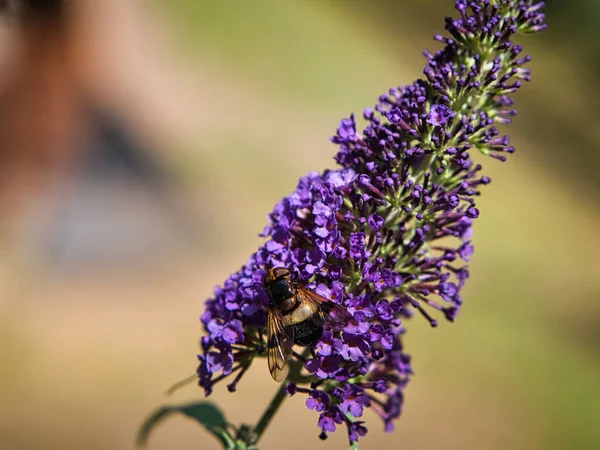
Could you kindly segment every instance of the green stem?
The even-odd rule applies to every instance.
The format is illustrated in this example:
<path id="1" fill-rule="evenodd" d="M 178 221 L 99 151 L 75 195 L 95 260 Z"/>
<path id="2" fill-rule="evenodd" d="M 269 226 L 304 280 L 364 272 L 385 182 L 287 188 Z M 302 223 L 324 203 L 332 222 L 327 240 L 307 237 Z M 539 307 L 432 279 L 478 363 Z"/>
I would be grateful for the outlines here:
<path id="1" fill-rule="evenodd" d="M 253 445 L 257 443 L 268 426 L 284 400 L 288 395 L 286 391 L 286 388 L 289 383 L 288 381 L 296 381 L 299 377 L 303 366 L 303 362 L 299 360 L 290 361 L 290 370 L 286 381 L 282 383 L 278 390 L 261 417 L 253 431 L 250 444 Z M 302 357 L 305 358 L 310 355 L 310 349 L 306 348 L 302 353 Z"/>
<path id="2" fill-rule="evenodd" d="M 287 395 L 286 389 L 287 385 L 286 383 L 282 383 L 272 400 L 260 419 L 254 430 L 252 438 L 252 444 L 256 444 L 259 440 L 262 435 Z"/>

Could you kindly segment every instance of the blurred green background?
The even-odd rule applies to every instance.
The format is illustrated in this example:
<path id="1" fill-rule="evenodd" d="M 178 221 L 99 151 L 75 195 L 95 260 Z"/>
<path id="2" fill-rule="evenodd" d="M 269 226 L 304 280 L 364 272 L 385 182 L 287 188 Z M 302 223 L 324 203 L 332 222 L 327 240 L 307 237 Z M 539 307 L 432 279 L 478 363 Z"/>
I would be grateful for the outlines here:
<path id="1" fill-rule="evenodd" d="M 299 175 L 333 166 L 334 146 L 328 142 L 340 119 L 371 104 L 391 86 L 410 83 L 422 73 L 422 50 L 436 48 L 430 36 L 442 31 L 444 15 L 452 13 L 452 0 L 358 1 L 297 1 L 211 2 L 154 0 L 149 4 L 109 1 L 100 14 L 92 5 L 76 18 L 83 24 L 95 24 L 100 43 L 109 25 L 124 31 L 111 39 L 111 49 L 136 48 L 108 68 L 98 63 L 98 72 L 120 72 L 116 88 L 95 90 L 135 119 L 141 117 L 148 140 L 165 149 L 160 155 L 179 184 L 177 196 L 194 218 L 195 235 L 183 256 L 157 254 L 140 265 L 119 266 L 119 270 L 53 271 L 28 246 L 28 236 L 19 226 L 3 231 L 0 289 L 0 449 L 130 449 L 138 426 L 153 408 L 166 402 L 181 403 L 201 398 L 203 393 L 192 385 L 165 399 L 163 392 L 171 383 L 194 372 L 203 300 L 254 251 L 272 204 L 293 190 Z M 384 434 L 376 416 L 366 413 L 369 431 L 360 448 L 527 449 L 600 449 L 600 291 L 597 280 L 600 269 L 600 177 L 599 83 L 598 2 L 590 0 L 575 3 L 549 1 L 549 30 L 540 35 L 520 38 L 532 60 L 533 80 L 516 95 L 519 113 L 509 132 L 518 151 L 505 163 L 482 160 L 493 181 L 478 203 L 482 214 L 475 227 L 476 251 L 464 295 L 465 305 L 457 321 L 432 330 L 419 317 L 409 323 L 406 344 L 416 374 L 407 389 L 405 408 L 394 434 Z M 261 448 L 306 448 L 306 438 L 317 448 L 345 448 L 346 438 L 342 429 L 325 442 L 318 442 L 317 414 L 306 409 L 300 396 L 286 402 L 264 437 Z M 233 395 L 220 385 L 213 397 L 233 423 L 253 423 L 276 388 L 261 363 L 254 365 Z M 206 432 L 182 417 L 165 422 L 150 439 L 149 449 L 219 448 Z"/>

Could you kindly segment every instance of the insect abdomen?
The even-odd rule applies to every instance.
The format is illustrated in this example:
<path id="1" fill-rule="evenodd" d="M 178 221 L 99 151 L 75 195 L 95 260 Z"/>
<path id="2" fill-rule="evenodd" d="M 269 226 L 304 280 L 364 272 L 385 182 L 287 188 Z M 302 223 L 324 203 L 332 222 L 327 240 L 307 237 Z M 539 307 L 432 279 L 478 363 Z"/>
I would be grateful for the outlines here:
<path id="1" fill-rule="evenodd" d="M 323 333 L 323 326 L 313 316 L 311 318 L 290 326 L 291 331 L 290 335 L 294 336 L 294 344 L 305 347 L 308 346 L 314 346 L 320 339 Z"/>

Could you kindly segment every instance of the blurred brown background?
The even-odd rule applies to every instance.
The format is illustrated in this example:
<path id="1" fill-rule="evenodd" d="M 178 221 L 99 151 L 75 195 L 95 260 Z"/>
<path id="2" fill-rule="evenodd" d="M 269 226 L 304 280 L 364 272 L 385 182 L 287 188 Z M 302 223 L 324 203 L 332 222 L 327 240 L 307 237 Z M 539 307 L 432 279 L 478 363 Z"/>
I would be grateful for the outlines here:
<path id="1" fill-rule="evenodd" d="M 340 118 L 371 104 L 390 86 L 408 83 L 422 74 L 422 50 L 436 48 L 430 36 L 442 30 L 444 15 L 452 12 L 452 0 L 199 2 L 193 1 L 78 0 L 65 8 L 54 0 L 4 1 L 0 34 L 0 449 L 132 449 L 137 426 L 156 405 L 201 399 L 202 391 L 191 385 L 167 399 L 163 393 L 171 383 L 194 372 L 203 301 L 259 244 L 258 236 L 275 201 L 293 190 L 298 176 L 333 165 L 334 148 L 328 141 Z M 475 233 L 476 253 L 459 321 L 433 330 L 417 319 L 410 323 L 406 341 L 416 375 L 408 388 L 404 413 L 394 434 L 384 435 L 376 418 L 366 414 L 371 429 L 361 444 L 363 448 L 524 449 L 600 449 L 600 355 L 599 250 L 600 138 L 598 98 L 600 8 L 597 1 L 553 2 L 548 7 L 550 29 L 542 35 L 521 39 L 533 56 L 534 80 L 518 94 L 519 115 L 510 132 L 518 151 L 507 163 L 484 162 L 494 182 L 485 189 Z M 265 436 L 260 448 L 305 448 L 304 433 L 316 448 L 345 448 L 344 430 L 322 443 L 317 440 L 317 414 L 306 409 L 300 396 L 287 401 Z M 233 395 L 220 386 L 213 397 L 233 423 L 254 422 L 276 388 L 261 362 L 254 365 Z M 219 448 L 207 433 L 188 420 L 173 418 L 157 428 L 150 441 L 149 449 Z"/>

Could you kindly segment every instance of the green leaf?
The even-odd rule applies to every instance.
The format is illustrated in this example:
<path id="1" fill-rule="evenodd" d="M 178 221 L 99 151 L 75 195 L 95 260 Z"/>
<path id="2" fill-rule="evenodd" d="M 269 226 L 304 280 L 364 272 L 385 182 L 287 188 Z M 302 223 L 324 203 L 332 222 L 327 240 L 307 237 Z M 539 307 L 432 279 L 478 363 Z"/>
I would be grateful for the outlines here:
<path id="1" fill-rule="evenodd" d="M 216 406 L 209 402 L 195 403 L 177 406 L 165 406 L 158 409 L 143 423 L 138 432 L 137 439 L 138 446 L 146 446 L 150 432 L 154 429 L 156 425 L 168 416 L 174 413 L 180 413 L 200 423 L 212 434 L 217 437 L 225 449 L 235 449 L 235 443 L 233 438 L 227 429 L 227 423 L 223 414 Z"/>
<path id="2" fill-rule="evenodd" d="M 353 441 L 355 442 L 351 442 L 350 445 L 349 450 L 358 450 L 359 448 L 359 446 L 358 441 Z"/>

